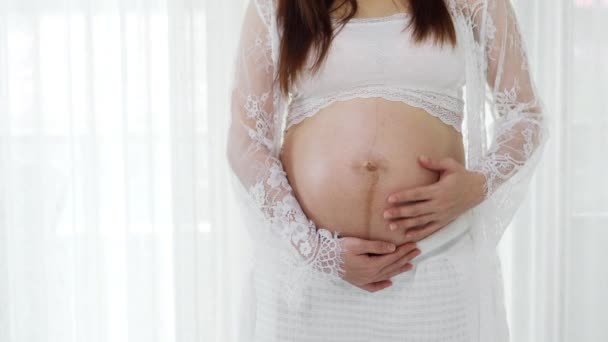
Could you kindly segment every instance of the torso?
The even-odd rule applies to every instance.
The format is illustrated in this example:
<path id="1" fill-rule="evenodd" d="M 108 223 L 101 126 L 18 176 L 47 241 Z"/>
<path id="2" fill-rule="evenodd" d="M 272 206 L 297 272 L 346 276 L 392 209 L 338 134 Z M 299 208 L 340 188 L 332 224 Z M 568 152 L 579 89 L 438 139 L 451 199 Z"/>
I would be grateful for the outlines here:
<path id="1" fill-rule="evenodd" d="M 464 164 L 464 149 L 461 132 L 417 106 L 411 106 L 405 102 L 388 100 L 382 97 L 358 97 L 334 102 L 301 121 L 290 126 L 285 133 L 280 157 L 291 185 L 305 213 L 317 226 L 340 232 L 342 236 L 350 236 L 388 241 L 401 244 L 407 241 L 401 231 L 391 232 L 382 214 L 388 206 L 387 197 L 396 191 L 433 183 L 439 179 L 438 172 L 422 168 L 417 159 L 421 153 L 434 158 L 451 157 Z M 410 57 L 410 61 L 442 64 L 447 72 L 445 78 L 433 76 L 439 88 L 457 82 L 462 73 L 454 71 L 460 60 L 449 55 L 435 54 L 428 46 L 417 50 L 404 43 L 398 52 Z M 318 92 L 341 87 L 343 83 L 336 83 L 332 76 L 317 81 L 305 83 L 308 95 L 312 97 Z M 380 64 L 366 64 L 360 59 L 358 68 L 367 68 L 366 81 L 378 76 L 378 67 L 399 68 L 399 60 L 389 59 Z M 405 76 L 415 84 L 420 84 L 415 79 L 429 68 L 423 64 L 411 69 L 409 74 L 399 75 L 390 82 L 390 77 L 382 78 L 384 83 L 397 82 Z M 342 76 L 341 55 L 330 56 L 326 65 Z M 390 14 L 367 7 L 366 13 Z M 364 30 L 357 31 L 357 40 L 363 39 L 361 34 Z M 382 43 L 389 46 L 392 41 L 386 40 Z M 347 51 L 341 48 L 335 51 Z"/>

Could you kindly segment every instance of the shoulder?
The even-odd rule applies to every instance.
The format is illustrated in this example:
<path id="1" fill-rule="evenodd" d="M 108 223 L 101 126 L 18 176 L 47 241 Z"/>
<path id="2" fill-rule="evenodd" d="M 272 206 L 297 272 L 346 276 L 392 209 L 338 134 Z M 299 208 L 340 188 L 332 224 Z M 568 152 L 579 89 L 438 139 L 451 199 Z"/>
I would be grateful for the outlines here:
<path id="1" fill-rule="evenodd" d="M 277 5 L 278 1 L 276 0 L 250 0 L 256 8 L 259 15 L 261 19 L 267 27 L 270 27 L 274 18 L 276 18 Z"/>
<path id="2" fill-rule="evenodd" d="M 243 22 L 243 26 L 242 30 L 247 31 L 253 31 L 258 32 L 262 30 L 270 32 L 274 25 L 274 21 L 276 17 L 276 10 L 274 6 L 279 0 L 248 0 L 246 3 L 246 7 Z"/>
<path id="3" fill-rule="evenodd" d="M 455 8 L 469 12 L 476 12 L 483 9 L 489 9 L 489 10 L 501 7 L 508 7 L 512 6 L 512 0 L 445 0 L 446 3 Z"/>
<path id="4" fill-rule="evenodd" d="M 474 16 L 489 5 L 498 1 L 504 2 L 510 0 L 445 0 L 446 3 L 451 10 L 455 13 L 459 13 L 463 14 L 467 16 Z"/>

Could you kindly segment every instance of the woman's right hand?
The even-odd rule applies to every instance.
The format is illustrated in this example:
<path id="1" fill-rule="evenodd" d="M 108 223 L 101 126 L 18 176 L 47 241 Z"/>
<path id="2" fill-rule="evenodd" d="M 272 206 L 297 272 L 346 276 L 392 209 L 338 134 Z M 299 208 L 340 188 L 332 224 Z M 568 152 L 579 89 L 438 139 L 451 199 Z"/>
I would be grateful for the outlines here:
<path id="1" fill-rule="evenodd" d="M 389 242 L 373 240 L 368 240 L 352 237 L 344 237 L 340 238 L 343 249 L 342 258 L 344 262 L 342 266 L 343 270 L 342 278 L 351 284 L 369 292 L 375 292 L 392 285 L 390 278 L 400 273 L 408 271 L 412 269 L 413 265 L 409 263 L 412 259 L 420 254 L 420 250 L 416 248 L 416 242 L 409 242 L 401 245 L 397 248 L 395 244 Z"/>

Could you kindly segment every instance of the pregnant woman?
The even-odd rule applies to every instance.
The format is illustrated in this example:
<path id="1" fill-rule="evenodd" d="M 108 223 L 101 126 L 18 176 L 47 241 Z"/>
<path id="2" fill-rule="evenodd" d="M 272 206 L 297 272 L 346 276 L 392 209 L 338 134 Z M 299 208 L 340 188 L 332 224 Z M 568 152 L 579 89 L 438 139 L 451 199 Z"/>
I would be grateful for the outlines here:
<path id="1" fill-rule="evenodd" d="M 237 194 L 243 205 L 244 223 L 254 242 L 255 258 L 244 297 L 241 336 L 243 341 L 508 341 L 496 245 L 522 200 L 548 136 L 548 125 L 530 76 L 524 46 L 509 0 L 253 0 L 247 8 L 241 34 L 232 93 L 232 114 L 227 153 Z M 490 137 L 486 132 L 486 120 L 490 125 Z"/>

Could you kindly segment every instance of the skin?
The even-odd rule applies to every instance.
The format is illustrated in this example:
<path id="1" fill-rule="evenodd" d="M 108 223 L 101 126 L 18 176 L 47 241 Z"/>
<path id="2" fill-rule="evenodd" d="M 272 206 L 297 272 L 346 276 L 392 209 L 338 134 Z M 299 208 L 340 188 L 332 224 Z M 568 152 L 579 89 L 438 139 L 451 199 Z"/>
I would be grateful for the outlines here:
<path id="1" fill-rule="evenodd" d="M 461 134 L 452 127 L 421 109 L 402 102 L 386 100 L 382 98 L 356 98 L 351 100 L 335 102 L 286 130 L 280 157 L 293 190 L 305 213 L 317 226 L 340 232 L 342 238 L 344 269 L 343 279 L 364 290 L 374 292 L 392 285 L 390 278 L 413 268 L 410 261 L 421 253 L 415 244 L 451 222 L 464 212 L 482 201 L 485 183 L 484 175 L 464 169 L 464 147 Z M 369 16 L 383 16 L 405 11 L 403 7 L 395 7 L 393 0 L 377 1 L 359 1 L 359 12 Z M 426 162 L 421 156 L 430 157 Z"/>

